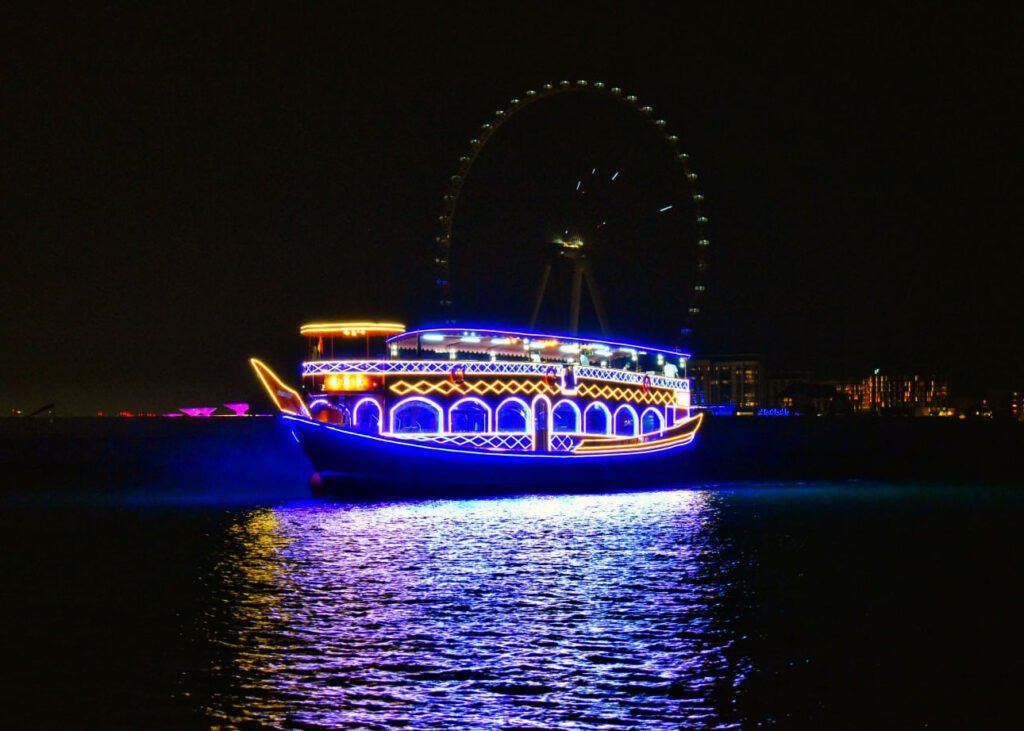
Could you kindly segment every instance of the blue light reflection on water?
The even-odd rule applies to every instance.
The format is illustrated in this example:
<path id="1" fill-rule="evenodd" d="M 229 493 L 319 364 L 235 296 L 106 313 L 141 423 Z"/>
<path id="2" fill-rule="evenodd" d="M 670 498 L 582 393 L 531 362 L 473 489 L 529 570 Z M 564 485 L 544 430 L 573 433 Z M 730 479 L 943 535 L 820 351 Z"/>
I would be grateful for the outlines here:
<path id="1" fill-rule="evenodd" d="M 375 728 L 404 723 L 416 728 L 538 727 L 595 728 L 637 724 L 645 729 L 736 728 L 731 705 L 749 664 L 735 649 L 735 630 L 724 607 L 736 567 L 724 538 L 716 532 L 719 497 L 706 491 L 679 490 L 609 495 L 424 502 L 358 506 L 309 503 L 248 512 L 235 523 L 212 581 L 218 596 L 205 620 L 208 636 L 219 649 L 207 714 L 213 723 Z"/>

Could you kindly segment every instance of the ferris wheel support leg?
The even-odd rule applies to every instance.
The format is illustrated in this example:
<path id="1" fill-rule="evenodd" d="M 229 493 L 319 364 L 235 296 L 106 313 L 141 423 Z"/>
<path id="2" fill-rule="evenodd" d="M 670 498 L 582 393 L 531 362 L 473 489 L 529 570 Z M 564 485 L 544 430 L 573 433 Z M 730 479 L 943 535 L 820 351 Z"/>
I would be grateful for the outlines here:
<path id="1" fill-rule="evenodd" d="M 580 309 L 582 292 L 582 284 L 585 265 L 583 258 L 577 257 L 573 263 L 573 270 L 571 300 L 570 325 L 570 334 L 577 335 L 579 330 Z"/>
<path id="2" fill-rule="evenodd" d="M 534 304 L 530 321 L 530 329 L 535 328 L 546 288 L 551 272 L 552 267 L 549 262 L 545 267 L 537 293 Z"/>
<path id="3" fill-rule="evenodd" d="M 586 282 L 599 323 L 603 336 L 609 335 L 608 323 L 602 299 L 594 277 L 588 265 L 584 264 L 583 272 L 586 278 Z"/>

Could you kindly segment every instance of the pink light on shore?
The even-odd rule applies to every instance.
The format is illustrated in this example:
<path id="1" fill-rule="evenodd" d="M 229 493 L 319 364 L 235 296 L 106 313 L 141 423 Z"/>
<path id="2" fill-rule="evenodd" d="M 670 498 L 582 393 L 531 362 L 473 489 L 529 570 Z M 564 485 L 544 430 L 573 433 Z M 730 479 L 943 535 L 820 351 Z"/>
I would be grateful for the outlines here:
<path id="1" fill-rule="evenodd" d="M 249 404 L 244 402 L 237 403 L 228 403 L 224 404 L 224 407 L 232 411 L 234 416 L 245 416 L 250 408 Z"/>
<path id="2" fill-rule="evenodd" d="M 190 408 L 181 408 L 180 411 L 189 416 L 194 417 L 202 417 L 200 418 L 210 417 L 216 411 L 216 407 L 194 407 Z"/>

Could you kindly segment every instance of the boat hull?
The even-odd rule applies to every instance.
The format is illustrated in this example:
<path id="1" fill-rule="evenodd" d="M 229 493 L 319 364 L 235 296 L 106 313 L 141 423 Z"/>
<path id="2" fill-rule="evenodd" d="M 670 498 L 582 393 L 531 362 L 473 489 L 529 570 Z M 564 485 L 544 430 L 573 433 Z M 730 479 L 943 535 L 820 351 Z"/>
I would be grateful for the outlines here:
<path id="1" fill-rule="evenodd" d="M 534 454 L 474 451 L 437 448 L 357 433 L 301 417 L 283 416 L 316 470 L 315 485 L 326 492 L 348 499 L 379 499 L 387 497 L 434 497 L 539 492 L 580 492 L 594 490 L 651 488 L 686 484 L 694 443 L 658 451 L 613 455 Z"/>

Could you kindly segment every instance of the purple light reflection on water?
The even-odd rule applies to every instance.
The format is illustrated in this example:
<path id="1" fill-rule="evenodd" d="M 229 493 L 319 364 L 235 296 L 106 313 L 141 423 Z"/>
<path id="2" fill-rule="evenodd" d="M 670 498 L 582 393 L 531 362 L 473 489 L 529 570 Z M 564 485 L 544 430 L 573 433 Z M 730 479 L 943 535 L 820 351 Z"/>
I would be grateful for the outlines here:
<path id="1" fill-rule="evenodd" d="M 731 649 L 735 632 L 721 606 L 734 569 L 716 529 L 718 498 L 709 492 L 682 490 L 608 495 L 400 503 L 371 506 L 304 504 L 246 513 L 235 525 L 213 577 L 220 600 L 206 619 L 206 632 L 219 650 L 207 713 L 212 723 L 376 729 L 403 722 L 414 728 L 486 728 L 490 727 L 589 728 L 635 725 L 646 729 L 731 728 L 730 700 L 747 671 L 747 662 Z"/>

